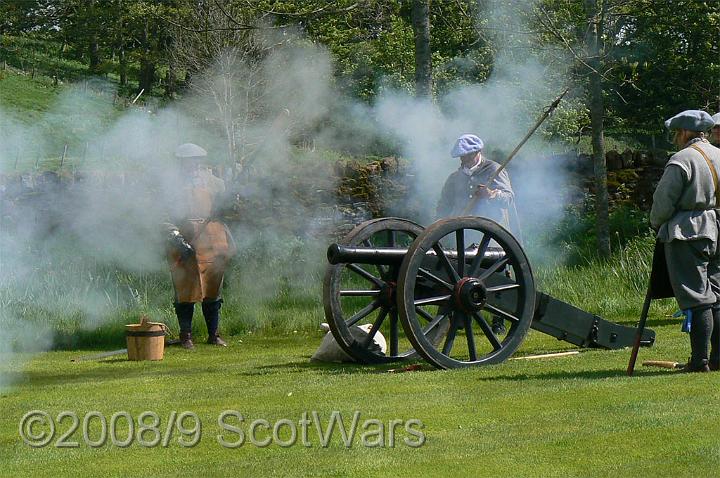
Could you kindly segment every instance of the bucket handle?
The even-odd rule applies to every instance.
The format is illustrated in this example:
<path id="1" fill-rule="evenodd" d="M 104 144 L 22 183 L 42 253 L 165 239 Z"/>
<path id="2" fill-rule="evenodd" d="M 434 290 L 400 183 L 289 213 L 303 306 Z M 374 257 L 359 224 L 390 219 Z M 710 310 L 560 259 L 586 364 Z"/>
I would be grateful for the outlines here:
<path id="1" fill-rule="evenodd" d="M 168 326 L 164 323 L 162 322 L 157 323 L 161 326 L 163 333 L 164 331 L 163 335 L 166 336 L 170 335 L 170 331 Z M 140 325 L 145 327 L 148 322 L 149 317 L 145 314 L 144 313 L 141 317 Z"/>

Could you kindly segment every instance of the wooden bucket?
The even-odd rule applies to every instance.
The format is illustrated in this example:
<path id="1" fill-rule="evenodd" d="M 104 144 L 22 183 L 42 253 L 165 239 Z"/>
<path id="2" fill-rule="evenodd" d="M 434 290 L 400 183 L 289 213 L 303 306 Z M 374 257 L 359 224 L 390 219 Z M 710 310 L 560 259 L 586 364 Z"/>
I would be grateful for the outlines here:
<path id="1" fill-rule="evenodd" d="M 132 361 L 153 360 L 162 360 L 164 355 L 164 344 L 167 327 L 164 323 L 149 322 L 146 316 L 142 316 L 140 324 L 126 324 L 126 339 L 127 343 L 128 359 Z"/>

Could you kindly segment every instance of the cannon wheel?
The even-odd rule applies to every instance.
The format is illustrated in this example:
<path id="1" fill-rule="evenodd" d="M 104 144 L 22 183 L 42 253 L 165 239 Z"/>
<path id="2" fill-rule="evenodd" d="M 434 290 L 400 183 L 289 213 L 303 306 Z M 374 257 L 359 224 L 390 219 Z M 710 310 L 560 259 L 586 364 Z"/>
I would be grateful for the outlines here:
<path id="1" fill-rule="evenodd" d="M 512 355 L 524 340 L 533 319 L 536 293 L 531 268 L 522 247 L 510 233 L 491 220 L 477 217 L 456 217 L 438 221 L 429 227 L 416 239 L 403 261 L 398 282 L 398 307 L 403 326 L 409 339 L 419 354 L 436 367 L 446 369 L 500 363 Z M 436 285 L 434 296 L 417 300 L 418 275 L 425 281 L 432 280 Z M 443 323 L 447 328 L 444 339 L 436 344 L 428 340 L 428 330 Z M 494 316 L 502 318 L 507 332 L 495 334 L 490 324 Z M 494 258 L 465 260 L 466 253 L 477 247 L 476 259 L 494 252 Z M 419 306 L 437 305 L 437 313 L 431 316 Z M 457 260 L 449 259 L 445 252 L 453 248 L 457 251 Z M 435 273 L 426 269 L 430 257 L 435 258 Z M 477 245 L 469 245 L 470 239 L 479 239 Z"/>
<path id="2" fill-rule="evenodd" d="M 393 362 L 409 358 L 416 355 L 399 322 L 397 309 L 396 290 L 398 267 L 365 265 L 348 263 L 328 266 L 324 279 L 323 298 L 325 315 L 335 340 L 345 352 L 358 362 L 376 364 Z M 338 243 L 349 246 L 382 247 L 408 247 L 423 230 L 422 226 L 402 218 L 383 218 L 366 221 L 358 225 Z M 385 354 L 375 348 L 370 347 L 369 337 L 374 337 L 377 330 L 381 330 L 387 337 L 387 350 Z M 351 333 L 351 327 L 364 322 L 373 324 L 368 335 L 359 337 Z"/>

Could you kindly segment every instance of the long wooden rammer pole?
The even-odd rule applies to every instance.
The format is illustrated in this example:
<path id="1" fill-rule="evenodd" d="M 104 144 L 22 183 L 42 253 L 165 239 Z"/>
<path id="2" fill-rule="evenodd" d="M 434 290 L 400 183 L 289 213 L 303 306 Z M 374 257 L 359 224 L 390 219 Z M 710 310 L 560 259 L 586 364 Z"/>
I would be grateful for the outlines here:
<path id="1" fill-rule="evenodd" d="M 481 185 L 477 186 L 476 191 L 481 188 L 489 187 L 492 183 L 519 151 L 535 132 L 544 122 L 557 107 L 569 90 L 569 87 L 563 91 L 543 113 L 538 120 L 525 136 L 509 155 L 501 164 L 499 168 L 490 176 L 485 185 Z M 480 199 L 480 195 L 474 194 L 473 197 L 465 208 L 462 213 L 463 216 L 471 213 L 475 208 Z"/>

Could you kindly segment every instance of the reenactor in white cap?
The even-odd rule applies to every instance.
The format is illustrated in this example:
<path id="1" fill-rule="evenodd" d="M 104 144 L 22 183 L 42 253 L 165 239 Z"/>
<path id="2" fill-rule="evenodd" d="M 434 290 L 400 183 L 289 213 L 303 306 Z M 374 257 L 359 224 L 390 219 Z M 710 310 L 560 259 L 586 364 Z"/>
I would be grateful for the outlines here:
<path id="1" fill-rule="evenodd" d="M 451 153 L 451 157 L 460 159 L 460 167 L 448 177 L 443 187 L 437 207 L 437 217 L 444 217 L 462 215 L 472 215 L 486 217 L 499 223 L 519 238 L 519 229 L 515 212 L 514 199 L 514 194 L 507 171 L 503 170 L 492 180 L 492 184 L 486 184 L 500 167 L 498 163 L 484 157 L 482 153 L 484 142 L 477 136 L 473 134 L 464 134 L 457 139 Z M 472 203 L 472 210 L 467 209 Z"/>
<path id="2" fill-rule="evenodd" d="M 208 332 L 208 343 L 221 346 L 228 345 L 218 334 L 221 303 L 220 295 L 226 266 L 236 250 L 232 237 L 227 227 L 216 217 L 216 209 L 225 189 L 224 181 L 212 174 L 203 164 L 208 154 L 203 148 L 187 142 L 176 149 L 175 156 L 181 162 L 183 177 L 178 193 L 179 208 L 176 220 L 166 224 L 168 247 L 167 257 L 171 272 L 175 293 L 174 307 L 179 322 L 181 345 L 187 349 L 192 349 L 192 321 L 195 303 L 200 303 Z"/>

